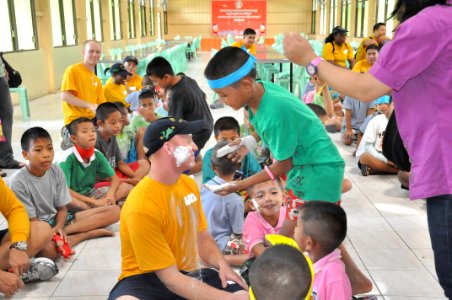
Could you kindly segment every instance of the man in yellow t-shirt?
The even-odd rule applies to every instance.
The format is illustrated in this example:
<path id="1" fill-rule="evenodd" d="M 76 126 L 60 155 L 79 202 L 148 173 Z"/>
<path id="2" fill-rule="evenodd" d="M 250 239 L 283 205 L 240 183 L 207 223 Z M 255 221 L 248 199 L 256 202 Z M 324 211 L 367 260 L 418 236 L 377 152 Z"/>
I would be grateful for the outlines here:
<path id="1" fill-rule="evenodd" d="M 74 120 L 81 117 L 94 118 L 97 106 L 105 101 L 101 81 L 94 73 L 94 69 L 100 58 L 101 52 L 101 46 L 99 42 L 94 40 L 89 40 L 84 43 L 82 52 L 83 56 L 83 62 L 68 67 L 65 71 L 61 86 L 62 96 L 61 94 L 64 118 L 64 125 L 67 125 Z"/>
<path id="2" fill-rule="evenodd" d="M 126 85 L 126 81 L 127 77 L 133 75 L 127 71 L 122 63 L 116 63 L 106 70 L 110 71 L 111 76 L 104 87 L 104 95 L 107 102 L 119 102 L 123 103 L 127 108 L 131 105 L 125 101 L 127 94 L 128 94 Z"/>
<path id="3" fill-rule="evenodd" d="M 141 90 L 142 88 L 142 84 L 143 78 L 136 73 L 137 67 L 139 63 L 137 58 L 133 56 L 128 56 L 124 58 L 123 62 L 125 69 L 133 75 L 127 77 L 126 88 L 128 89 L 128 93 Z"/>
<path id="4" fill-rule="evenodd" d="M 208 297 L 212 299 L 248 299 L 241 279 L 226 263 L 215 242 L 207 230 L 207 224 L 202 208 L 199 189 L 193 179 L 183 174 L 184 170 L 191 169 L 195 163 L 194 153 L 197 149 L 192 139 L 192 135 L 202 129 L 205 125 L 203 120 L 189 122 L 171 117 L 159 119 L 150 124 L 146 131 L 143 142 L 146 154 L 152 165 L 150 172 L 130 193 L 121 211 L 120 228 L 122 263 L 122 270 L 119 281 L 110 293 L 109 299 L 116 299 L 122 296 L 131 296 L 141 299 L 203 299 Z M 205 269 L 199 270 L 204 263 L 219 270 Z M 227 284 L 228 279 L 239 284 Z"/>
<path id="5" fill-rule="evenodd" d="M 237 47 L 240 48 L 245 48 L 246 51 L 253 55 L 256 55 L 256 47 L 255 43 L 256 37 L 256 32 L 254 29 L 250 28 L 246 28 L 243 33 L 243 39 L 240 41 L 232 43 L 231 46 Z"/>
<path id="6" fill-rule="evenodd" d="M 337 66 L 345 68 L 346 66 L 346 61 L 348 61 L 351 69 L 352 69 L 355 63 L 354 55 L 352 47 L 346 42 L 347 32 L 349 32 L 342 27 L 338 26 L 333 29 L 331 34 L 325 39 L 325 44 L 322 51 L 322 58 Z"/>
<path id="7" fill-rule="evenodd" d="M 366 48 L 366 59 L 361 60 L 356 63 L 352 70 L 352 71 L 360 73 L 367 73 L 372 66 L 373 66 L 377 59 L 379 54 L 379 48 L 375 45 L 371 45 Z"/>
<path id="8" fill-rule="evenodd" d="M 376 23 L 373 27 L 373 35 L 363 39 L 360 45 L 357 50 L 356 55 L 356 60 L 357 62 L 365 59 L 366 57 L 366 48 L 371 45 L 377 46 L 379 50 L 380 49 L 386 41 L 390 40 L 390 38 L 386 36 L 386 24 L 384 23 Z"/>
<path id="9" fill-rule="evenodd" d="M 39 264 L 39 268 L 34 272 L 36 276 L 34 280 L 46 280 L 59 272 L 56 266 L 51 260 L 36 259 L 29 263 L 30 258 L 37 254 L 52 238 L 52 232 L 48 223 L 41 221 L 34 221 L 30 223 L 27 213 L 24 206 L 0 177 L 0 213 L 8 220 L 8 229 L 0 230 L 0 293 L 4 293 L 7 298 L 11 296 L 19 289 L 23 286 L 23 281 L 28 281 L 29 277 L 23 275 L 23 273 L 29 272 Z M 43 277 L 45 271 L 47 271 L 50 277 Z"/>

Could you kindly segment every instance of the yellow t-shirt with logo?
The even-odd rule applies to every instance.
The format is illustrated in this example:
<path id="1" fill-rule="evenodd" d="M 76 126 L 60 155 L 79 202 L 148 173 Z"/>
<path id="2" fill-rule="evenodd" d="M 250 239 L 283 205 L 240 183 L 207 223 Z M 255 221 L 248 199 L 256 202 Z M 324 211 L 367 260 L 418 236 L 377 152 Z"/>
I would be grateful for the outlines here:
<path id="1" fill-rule="evenodd" d="M 331 43 L 326 43 L 323 48 L 322 53 L 322 59 L 333 61 L 340 65 L 344 67 L 346 67 L 346 61 L 349 59 L 353 59 L 354 57 L 353 49 L 352 48 L 348 43 L 344 43 L 340 46 L 333 42 L 334 44 L 334 54 L 333 51 L 333 44 Z"/>
<path id="2" fill-rule="evenodd" d="M 130 105 L 130 104 L 125 101 L 125 100 L 127 96 L 127 91 L 125 85 L 121 84 L 115 84 L 110 78 L 107 82 L 104 87 L 104 95 L 107 102 L 121 102 L 127 107 L 131 106 Z"/>
<path id="3" fill-rule="evenodd" d="M 372 66 L 371 63 L 370 65 L 366 59 L 362 60 L 361 60 L 356 63 L 353 68 L 352 71 L 360 73 L 367 73 Z"/>
<path id="4" fill-rule="evenodd" d="M 135 73 L 135 74 L 130 77 L 127 81 L 129 88 L 135 87 L 135 90 L 133 91 L 138 91 L 142 89 L 142 77 Z"/>
<path id="5" fill-rule="evenodd" d="M 160 183 L 147 176 L 140 181 L 130 193 L 121 211 L 120 222 L 120 229 L 122 264 L 122 270 L 119 280 L 134 275 L 152 272 L 175 265 L 179 270 L 190 271 L 198 269 L 200 261 L 197 245 L 198 233 L 207 229 L 207 223 L 202 207 L 199 190 L 195 181 L 186 175 L 182 175 L 175 184 L 167 185 Z"/>
<path id="6" fill-rule="evenodd" d="M 102 89 L 102 85 L 100 79 L 82 63 L 81 63 L 70 66 L 66 69 L 63 78 L 61 86 L 61 91 L 69 91 L 81 100 L 86 101 L 90 103 L 99 105 L 105 102 L 104 94 Z M 64 117 L 64 124 L 66 125 L 78 118 L 82 117 L 86 117 L 91 119 L 95 117 L 95 113 L 89 109 L 71 105 L 64 101 L 63 100 L 62 105 Z"/>
<path id="7" fill-rule="evenodd" d="M 245 46 L 245 47 L 250 54 L 256 55 L 256 46 L 257 45 L 253 44 L 248 47 Z M 239 42 L 235 42 L 231 44 L 231 46 L 241 48 L 244 46 L 243 43 L 243 41 L 237 41 Z"/>

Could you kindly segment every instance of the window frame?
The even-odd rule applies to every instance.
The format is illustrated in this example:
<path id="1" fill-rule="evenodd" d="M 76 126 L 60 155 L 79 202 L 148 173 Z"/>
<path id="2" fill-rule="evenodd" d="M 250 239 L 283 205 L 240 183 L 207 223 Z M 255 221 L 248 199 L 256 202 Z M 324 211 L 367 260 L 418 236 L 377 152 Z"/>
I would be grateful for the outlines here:
<path id="1" fill-rule="evenodd" d="M 336 26 L 337 12 L 338 8 L 337 4 L 337 0 L 330 0 L 330 11 L 329 9 L 330 14 L 330 18 L 329 20 L 330 24 L 329 28 L 329 32 L 332 32 L 333 28 Z"/>
<path id="2" fill-rule="evenodd" d="M 345 28 L 346 30 L 350 30 L 351 22 L 351 17 L 350 13 L 351 7 L 351 0 L 342 0 L 341 7 L 341 27 Z M 344 16 L 344 11 L 345 13 L 345 19 Z"/>
<path id="3" fill-rule="evenodd" d="M 54 48 L 58 48 L 76 46 L 79 44 L 79 41 L 77 29 L 76 18 L 75 1 L 71 0 L 72 6 L 72 14 L 73 14 L 72 18 L 74 30 L 75 40 L 75 44 L 67 45 L 67 38 L 66 25 L 64 11 L 64 4 L 63 0 L 58 0 L 58 5 L 59 13 L 62 38 L 62 45 L 57 46 L 53 45 Z M 52 26 L 53 28 L 53 23 Z"/>
<path id="4" fill-rule="evenodd" d="M 96 32 L 96 25 L 94 4 L 94 0 L 87 0 L 85 1 L 89 1 L 90 10 L 91 26 L 92 31 L 91 33 L 87 32 L 89 35 L 88 39 L 94 39 L 100 42 L 104 42 L 103 18 L 102 9 L 102 5 L 101 0 L 98 0 L 98 4 L 100 23 L 100 28 L 101 40 L 97 39 Z"/>
<path id="5" fill-rule="evenodd" d="M 33 39 L 34 49 L 19 49 L 19 43 L 17 26 L 15 12 L 14 0 L 7 0 L 6 4 L 7 4 L 8 8 L 9 22 L 10 27 L 9 28 L 11 32 L 11 40 L 12 50 L 2 50 L 3 53 L 19 52 L 32 51 L 39 50 L 39 43 L 37 31 L 36 14 L 35 4 L 33 0 L 29 0 L 30 2 L 30 12 L 32 19 L 33 34 L 32 41 Z"/>
<path id="6" fill-rule="evenodd" d="M 312 0 L 311 17 L 311 34 L 316 34 L 316 30 L 317 12 L 317 0 Z"/>
<path id="7" fill-rule="evenodd" d="M 113 40 L 115 41 L 123 39 L 122 29 L 121 24 L 122 20 L 121 11 L 121 2 L 122 1 L 118 0 L 119 23 L 119 37 L 117 37 L 116 24 L 116 17 L 115 12 L 116 14 L 115 5 L 115 1 L 117 0 L 110 0 L 111 20 L 111 26 L 113 30 L 113 31 L 110 35 L 111 40 Z"/>
<path id="8" fill-rule="evenodd" d="M 139 16 L 140 32 L 140 36 L 143 37 L 147 37 L 147 24 L 146 9 L 145 0 L 140 0 L 139 3 Z"/>
<path id="9" fill-rule="evenodd" d="M 127 4 L 128 24 L 128 39 L 133 39 L 137 38 L 136 32 L 136 28 L 135 7 L 135 1 L 133 0 L 127 0 Z"/>
<path id="10" fill-rule="evenodd" d="M 369 7 L 369 1 L 367 0 L 358 0 L 356 1 L 355 22 L 355 37 L 363 38 L 367 33 L 367 29 L 365 25 L 365 19 L 369 17 L 365 15 L 367 11 L 368 13 Z"/>
<path id="11" fill-rule="evenodd" d="M 150 15 L 149 26 L 150 24 L 149 31 L 149 35 L 152 36 L 150 37 L 155 36 L 155 9 L 154 0 L 149 0 L 149 7 Z"/>

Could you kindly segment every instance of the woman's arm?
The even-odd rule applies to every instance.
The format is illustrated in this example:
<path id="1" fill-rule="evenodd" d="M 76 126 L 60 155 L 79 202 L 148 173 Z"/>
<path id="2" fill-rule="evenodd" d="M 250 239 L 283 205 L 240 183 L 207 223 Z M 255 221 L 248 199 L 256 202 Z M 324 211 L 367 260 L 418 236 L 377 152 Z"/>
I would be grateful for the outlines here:
<path id="1" fill-rule="evenodd" d="M 347 69 L 337 67 L 325 61 L 321 61 L 318 66 L 318 74 L 320 78 L 326 82 L 336 90 L 343 94 L 359 99 L 364 102 L 370 102 L 378 98 L 391 92 L 391 88 L 378 80 L 368 73 L 364 73 L 364 74 L 353 72 Z M 283 42 L 284 48 L 284 52 L 287 58 L 302 66 L 308 65 L 316 56 L 310 44 L 298 34 L 294 33 L 286 36 Z"/>

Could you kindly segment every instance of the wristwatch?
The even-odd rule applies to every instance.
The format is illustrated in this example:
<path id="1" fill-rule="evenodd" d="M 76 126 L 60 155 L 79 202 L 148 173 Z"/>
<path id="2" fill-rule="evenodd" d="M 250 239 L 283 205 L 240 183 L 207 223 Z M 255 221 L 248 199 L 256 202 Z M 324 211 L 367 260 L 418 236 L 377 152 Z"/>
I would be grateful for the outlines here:
<path id="1" fill-rule="evenodd" d="M 309 63 L 306 67 L 306 72 L 311 76 L 316 75 L 318 73 L 318 69 L 317 67 L 320 62 L 324 60 L 322 57 L 317 57 Z"/>
<path id="2" fill-rule="evenodd" d="M 23 241 L 17 241 L 19 242 L 12 243 L 9 248 L 10 249 L 14 249 L 12 248 L 22 251 L 27 251 L 28 247 L 27 243 Z"/>

